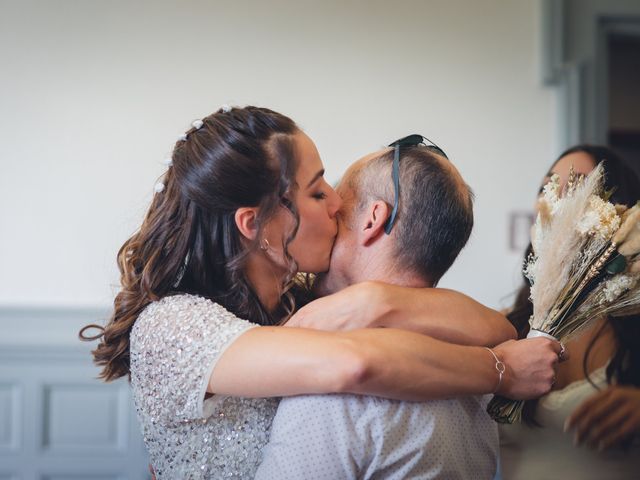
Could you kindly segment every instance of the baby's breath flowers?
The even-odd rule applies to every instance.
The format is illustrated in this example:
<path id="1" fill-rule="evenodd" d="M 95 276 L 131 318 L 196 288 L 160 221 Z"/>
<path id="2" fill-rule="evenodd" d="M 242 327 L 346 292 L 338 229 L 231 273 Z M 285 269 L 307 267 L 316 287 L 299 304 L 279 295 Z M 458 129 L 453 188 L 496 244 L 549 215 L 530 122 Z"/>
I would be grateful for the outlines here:
<path id="1" fill-rule="evenodd" d="M 605 282 L 602 289 L 602 295 L 598 302 L 599 305 L 606 305 L 616 300 L 624 293 L 634 286 L 637 280 L 636 276 L 622 274 L 613 277 Z"/>
<path id="2" fill-rule="evenodd" d="M 590 196 L 588 206 L 583 216 L 577 224 L 577 229 L 580 234 L 597 235 L 606 240 L 610 239 L 620 226 L 620 218 L 616 211 L 615 206 L 596 195 Z"/>
<path id="3" fill-rule="evenodd" d="M 559 205 L 560 201 L 560 179 L 559 175 L 553 174 L 543 188 L 542 200 L 554 209 Z"/>

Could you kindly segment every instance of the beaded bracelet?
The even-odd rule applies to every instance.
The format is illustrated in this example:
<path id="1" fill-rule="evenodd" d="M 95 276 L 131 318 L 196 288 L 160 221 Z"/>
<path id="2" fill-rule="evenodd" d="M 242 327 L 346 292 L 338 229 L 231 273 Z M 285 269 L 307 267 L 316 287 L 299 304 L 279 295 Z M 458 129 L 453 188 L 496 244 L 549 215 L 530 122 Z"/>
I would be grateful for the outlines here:
<path id="1" fill-rule="evenodd" d="M 506 365 L 501 361 L 499 359 L 492 349 L 491 349 L 487 347 L 483 347 L 490 352 L 496 361 L 495 367 L 499 375 L 498 383 L 497 384 L 495 389 L 493 393 L 495 394 L 499 389 L 501 385 L 503 377 L 503 375 L 506 370 Z"/>

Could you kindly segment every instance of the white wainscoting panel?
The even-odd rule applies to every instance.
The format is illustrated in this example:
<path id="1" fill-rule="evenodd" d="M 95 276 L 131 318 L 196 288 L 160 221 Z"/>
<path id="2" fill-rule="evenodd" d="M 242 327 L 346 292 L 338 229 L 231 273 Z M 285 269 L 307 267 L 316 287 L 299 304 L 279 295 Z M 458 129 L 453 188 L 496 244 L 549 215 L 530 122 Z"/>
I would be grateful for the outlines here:
<path id="1" fill-rule="evenodd" d="M 19 435 L 20 427 L 19 420 L 21 417 L 21 391 L 17 380 L 0 382 L 0 454 L 9 454 L 14 453 L 18 450 L 20 442 Z"/>
<path id="2" fill-rule="evenodd" d="M 0 432 L 0 480 L 149 480 L 148 460 L 131 400 L 130 388 L 126 378 L 108 384 L 96 379 L 99 369 L 92 364 L 90 351 L 96 344 L 85 344 L 77 340 L 78 328 L 84 324 L 99 321 L 106 313 L 98 309 L 71 310 L 55 309 L 0 308 Z"/>

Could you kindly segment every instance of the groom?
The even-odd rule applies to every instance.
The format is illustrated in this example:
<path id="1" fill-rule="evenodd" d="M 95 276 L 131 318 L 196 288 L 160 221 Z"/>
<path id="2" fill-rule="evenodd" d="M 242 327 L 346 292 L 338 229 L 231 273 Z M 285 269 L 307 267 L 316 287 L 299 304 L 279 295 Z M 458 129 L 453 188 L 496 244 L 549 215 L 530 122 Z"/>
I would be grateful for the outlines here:
<path id="1" fill-rule="evenodd" d="M 493 478 L 496 471 L 498 444 L 497 428 L 485 411 L 487 397 L 471 397 L 415 403 L 362 396 L 336 395 L 313 395 L 285 398 L 280 404 L 256 479 L 344 479 L 367 478 L 401 479 L 414 478 Z M 412 287 L 433 287 L 451 265 L 468 240 L 473 224 L 472 193 L 458 172 L 440 149 L 416 144 L 424 140 L 419 136 L 411 136 L 388 148 L 364 157 L 349 168 L 338 186 L 344 205 L 339 218 L 339 231 L 333 251 L 329 273 L 318 281 L 323 294 L 333 293 L 354 283 L 371 280 Z"/>

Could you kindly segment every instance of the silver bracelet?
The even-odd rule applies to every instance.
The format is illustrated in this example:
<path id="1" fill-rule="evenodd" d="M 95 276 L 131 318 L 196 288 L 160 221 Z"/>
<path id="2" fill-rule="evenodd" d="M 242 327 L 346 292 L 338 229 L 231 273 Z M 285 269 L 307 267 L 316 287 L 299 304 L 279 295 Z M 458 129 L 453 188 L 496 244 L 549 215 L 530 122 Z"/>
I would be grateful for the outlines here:
<path id="1" fill-rule="evenodd" d="M 493 350 L 487 347 L 483 347 L 491 353 L 494 358 L 496 362 L 495 367 L 499 375 L 498 382 L 495 388 L 493 393 L 495 394 L 499 389 L 501 385 L 503 377 L 503 375 L 506 370 L 506 366 L 497 356 L 493 351 Z"/>

